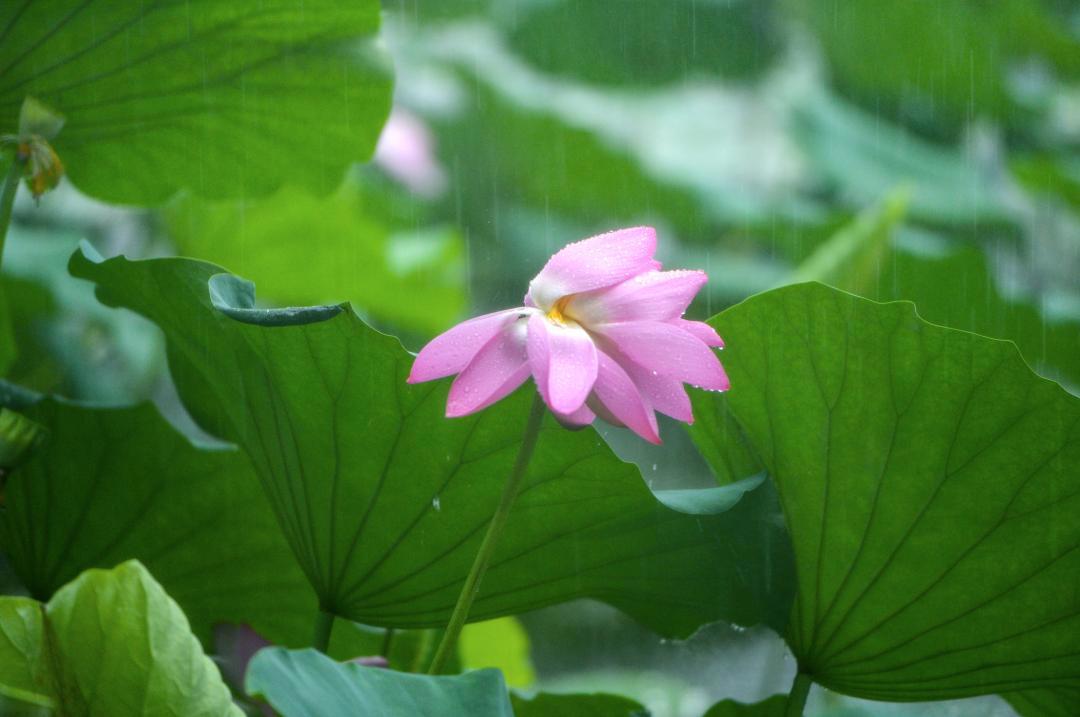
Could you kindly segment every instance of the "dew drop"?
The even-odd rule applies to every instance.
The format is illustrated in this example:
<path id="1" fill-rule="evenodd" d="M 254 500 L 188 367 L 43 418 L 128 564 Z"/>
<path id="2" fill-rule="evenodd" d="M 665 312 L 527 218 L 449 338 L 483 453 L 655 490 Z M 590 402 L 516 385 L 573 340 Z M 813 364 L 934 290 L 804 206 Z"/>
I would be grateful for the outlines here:
<path id="1" fill-rule="evenodd" d="M 441 509 L 441 504 L 440 497 L 437 495 L 432 498 L 431 504 L 434 510 L 438 513 Z"/>

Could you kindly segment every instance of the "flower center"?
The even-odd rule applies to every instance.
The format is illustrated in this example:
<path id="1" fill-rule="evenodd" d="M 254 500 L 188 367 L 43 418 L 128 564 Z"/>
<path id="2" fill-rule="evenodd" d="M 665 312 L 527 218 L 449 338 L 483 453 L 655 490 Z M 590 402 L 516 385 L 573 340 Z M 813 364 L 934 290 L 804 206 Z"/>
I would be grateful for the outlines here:
<path id="1" fill-rule="evenodd" d="M 569 322 L 574 322 L 573 317 L 568 314 L 567 309 L 573 295 L 567 295 L 558 299 L 546 315 L 548 319 L 560 325 L 565 325 Z"/>

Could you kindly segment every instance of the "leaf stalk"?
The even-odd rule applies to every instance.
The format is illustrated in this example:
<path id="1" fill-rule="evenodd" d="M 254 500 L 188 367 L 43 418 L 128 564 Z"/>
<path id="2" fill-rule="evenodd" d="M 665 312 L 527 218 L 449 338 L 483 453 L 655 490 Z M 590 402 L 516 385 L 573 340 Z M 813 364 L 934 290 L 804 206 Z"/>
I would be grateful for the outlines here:
<path id="1" fill-rule="evenodd" d="M 521 444 L 511 473 L 505 485 L 497 507 L 464 584 L 441 641 L 429 667 L 428 674 L 439 674 L 455 648 L 459 636 L 466 622 L 471 608 L 498 542 L 504 530 L 515 501 L 523 484 L 527 469 L 535 448 L 546 407 L 541 396 L 537 392 L 527 420 Z"/>
<path id="2" fill-rule="evenodd" d="M 802 717 L 810 688 L 813 682 L 811 678 L 806 674 L 801 671 L 797 673 L 789 693 L 785 713 L 785 717 Z"/>
<path id="3" fill-rule="evenodd" d="M 17 150 L 12 155 L 10 164 L 8 168 L 0 195 L 0 263 L 2 263 L 3 254 L 6 236 L 8 231 L 12 216 L 14 201 L 23 173 L 23 163 L 19 159 Z"/>
<path id="4" fill-rule="evenodd" d="M 335 617 L 332 613 L 320 609 L 316 616 L 313 639 L 313 647 L 323 653 L 327 654 Z"/>

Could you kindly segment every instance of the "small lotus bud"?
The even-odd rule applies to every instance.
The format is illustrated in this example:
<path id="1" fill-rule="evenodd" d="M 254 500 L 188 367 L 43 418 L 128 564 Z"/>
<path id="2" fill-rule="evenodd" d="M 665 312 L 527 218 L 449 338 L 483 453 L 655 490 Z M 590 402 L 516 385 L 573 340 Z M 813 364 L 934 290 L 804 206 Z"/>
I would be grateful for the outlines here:
<path id="1" fill-rule="evenodd" d="M 64 117 L 32 97 L 26 97 L 20 111 L 18 133 L 3 135 L 0 139 L 0 145 L 14 147 L 14 160 L 22 169 L 22 173 L 28 187 L 36 199 L 49 190 L 56 187 L 64 172 L 63 164 L 50 142 L 59 132 L 65 122 Z"/>
<path id="2" fill-rule="evenodd" d="M 17 152 L 17 160 L 23 164 L 25 181 L 36 200 L 47 191 L 57 186 L 64 172 L 64 167 L 57 153 L 43 137 L 35 135 L 19 142 Z"/>
<path id="3" fill-rule="evenodd" d="M 20 137 L 25 138 L 37 136 L 50 141 L 55 138 L 65 123 L 65 118 L 59 113 L 32 97 L 26 97 L 23 102 L 20 111 L 18 132 Z"/>

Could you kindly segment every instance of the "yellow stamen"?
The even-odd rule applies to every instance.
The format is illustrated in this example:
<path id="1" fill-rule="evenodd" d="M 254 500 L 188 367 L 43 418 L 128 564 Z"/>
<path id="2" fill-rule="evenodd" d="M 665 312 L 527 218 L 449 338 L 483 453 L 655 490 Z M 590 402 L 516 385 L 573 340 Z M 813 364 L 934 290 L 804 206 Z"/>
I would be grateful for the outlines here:
<path id="1" fill-rule="evenodd" d="M 572 317 L 567 316 L 567 307 L 572 298 L 571 294 L 558 299 L 547 314 L 547 318 L 561 325 L 565 325 L 569 321 L 573 321 Z"/>

